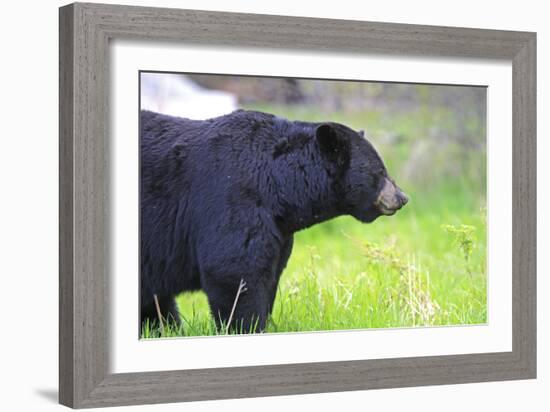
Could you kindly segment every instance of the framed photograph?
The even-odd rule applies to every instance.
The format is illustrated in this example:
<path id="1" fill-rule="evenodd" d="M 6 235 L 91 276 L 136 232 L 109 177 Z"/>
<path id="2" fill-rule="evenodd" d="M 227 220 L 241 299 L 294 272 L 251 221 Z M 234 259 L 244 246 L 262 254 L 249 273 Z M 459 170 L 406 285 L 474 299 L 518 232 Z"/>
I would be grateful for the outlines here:
<path id="1" fill-rule="evenodd" d="M 535 33 L 77 3 L 60 8 L 60 403 L 75 408 L 265 396 L 536 378 L 536 37 Z"/>

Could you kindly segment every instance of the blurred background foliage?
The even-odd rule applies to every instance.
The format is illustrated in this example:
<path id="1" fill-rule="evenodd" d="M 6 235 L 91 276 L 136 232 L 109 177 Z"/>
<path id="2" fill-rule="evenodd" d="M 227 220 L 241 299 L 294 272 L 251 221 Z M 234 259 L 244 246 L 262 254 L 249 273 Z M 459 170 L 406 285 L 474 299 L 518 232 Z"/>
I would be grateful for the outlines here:
<path id="1" fill-rule="evenodd" d="M 348 217 L 341 217 L 298 233 L 291 259 L 282 277 L 272 319 L 268 331 L 277 332 L 361 328 L 485 323 L 486 316 L 486 89 L 482 87 L 321 80 L 213 75 L 146 74 L 142 75 L 142 107 L 182 117 L 205 118 L 223 114 L 238 108 L 264 111 L 293 120 L 341 122 L 356 130 L 362 130 L 384 159 L 390 174 L 411 198 L 410 203 L 393 217 L 383 217 L 368 226 Z M 178 300 L 185 323 L 164 335 L 201 335 L 214 333 L 205 296 L 200 292 L 181 295 Z M 144 330 L 143 337 L 158 337 L 160 332 L 153 327 Z M 466 241 L 472 249 L 467 259 L 459 246 Z M 187 92 L 173 93 L 178 87 Z M 196 109 L 204 102 L 204 109 Z"/>

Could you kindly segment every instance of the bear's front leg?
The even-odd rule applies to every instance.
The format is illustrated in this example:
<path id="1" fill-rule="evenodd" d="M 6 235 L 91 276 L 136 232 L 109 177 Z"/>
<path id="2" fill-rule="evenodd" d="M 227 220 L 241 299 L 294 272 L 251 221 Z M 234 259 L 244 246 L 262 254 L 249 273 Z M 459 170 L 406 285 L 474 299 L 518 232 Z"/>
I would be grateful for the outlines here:
<path id="1" fill-rule="evenodd" d="M 216 322 L 219 333 L 255 333 L 264 331 L 269 314 L 270 306 L 270 299 L 277 287 L 270 287 L 259 279 L 256 280 L 257 274 L 245 275 L 241 277 L 220 273 L 216 278 L 221 280 L 214 282 L 207 282 L 203 287 L 208 297 L 212 315 Z M 228 277 L 233 281 L 227 283 Z"/>
<path id="2" fill-rule="evenodd" d="M 218 218 L 212 219 L 202 227 L 203 233 L 196 246 L 201 285 L 208 298 L 211 312 L 220 333 L 233 332 L 244 333 L 264 332 L 276 292 L 280 273 L 284 265 L 280 265 L 282 249 L 288 254 L 285 240 L 272 220 L 271 215 L 260 208 L 249 209 L 241 207 L 218 213 Z M 240 282 L 246 282 L 245 290 L 239 290 Z"/>

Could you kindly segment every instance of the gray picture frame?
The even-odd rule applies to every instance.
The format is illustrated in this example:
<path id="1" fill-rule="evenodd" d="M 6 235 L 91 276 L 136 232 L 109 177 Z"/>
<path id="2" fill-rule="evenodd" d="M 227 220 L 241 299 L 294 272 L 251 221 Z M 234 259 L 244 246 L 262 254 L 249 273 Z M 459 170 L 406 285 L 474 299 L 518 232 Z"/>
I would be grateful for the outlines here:
<path id="1" fill-rule="evenodd" d="M 336 20 L 311 18 L 77 3 L 59 8 L 60 93 L 60 144 L 59 399 L 62 404 L 76 408 L 281 395 L 536 378 L 536 33 Z M 200 45 L 233 45 L 269 49 L 286 49 L 464 58 L 488 58 L 511 61 L 513 69 L 513 295 L 513 348 L 510 352 L 242 367 L 117 374 L 109 373 L 108 317 L 109 207 L 109 43 L 110 39 L 135 39 L 184 42 Z"/>

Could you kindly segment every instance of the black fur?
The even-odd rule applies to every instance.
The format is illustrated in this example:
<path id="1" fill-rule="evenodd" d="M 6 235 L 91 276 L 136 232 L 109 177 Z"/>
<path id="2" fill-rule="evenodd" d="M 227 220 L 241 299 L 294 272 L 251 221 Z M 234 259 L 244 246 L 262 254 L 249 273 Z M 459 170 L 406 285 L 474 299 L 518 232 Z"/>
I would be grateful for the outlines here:
<path id="1" fill-rule="evenodd" d="M 179 292 L 201 289 L 207 294 L 212 313 L 217 322 L 228 320 L 240 280 L 246 281 L 246 292 L 240 295 L 232 323 L 246 330 L 257 321 L 258 330 L 263 330 L 273 304 L 279 279 L 291 253 L 294 232 L 340 215 L 350 214 L 365 222 L 370 222 L 381 215 L 373 204 L 380 190 L 381 178 L 387 176 L 383 162 L 368 141 L 359 133 L 337 123 L 314 123 L 289 121 L 266 113 L 240 110 L 227 115 L 203 121 L 188 120 L 145 111 L 141 111 L 141 312 L 142 320 L 157 317 L 153 297 L 157 295 L 164 316 L 178 317 L 172 300 Z"/>

